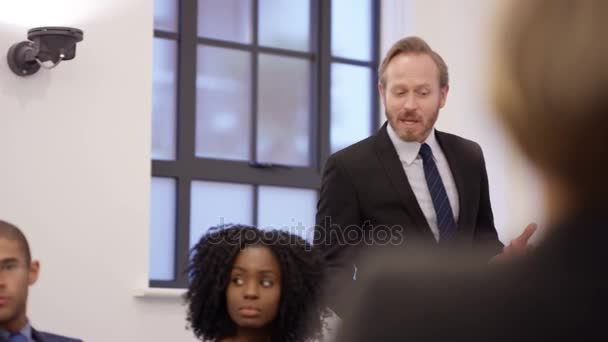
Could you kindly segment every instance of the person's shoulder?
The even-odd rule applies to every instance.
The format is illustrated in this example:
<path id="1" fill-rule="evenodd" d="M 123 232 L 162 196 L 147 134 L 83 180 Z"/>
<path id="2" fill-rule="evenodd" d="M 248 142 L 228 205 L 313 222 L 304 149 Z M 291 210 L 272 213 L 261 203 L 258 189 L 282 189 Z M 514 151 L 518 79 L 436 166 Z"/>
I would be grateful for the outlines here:
<path id="1" fill-rule="evenodd" d="M 453 144 L 457 144 L 470 147 L 479 148 L 480 148 L 478 143 L 474 141 L 455 134 L 450 133 L 442 131 L 436 130 L 436 135 L 439 141 Z"/>
<path id="2" fill-rule="evenodd" d="M 332 154 L 330 158 L 343 160 L 344 159 L 348 160 L 349 159 L 356 158 L 362 154 L 366 154 L 372 151 L 373 142 L 375 135 L 366 138 L 353 144 L 346 147 Z"/>
<path id="3" fill-rule="evenodd" d="M 483 155 L 482 149 L 480 145 L 476 142 L 458 135 L 441 131 L 436 130 L 436 136 L 438 141 L 443 148 L 448 145 L 452 148 L 456 148 L 460 154 L 469 155 Z"/>
<path id="4" fill-rule="evenodd" d="M 43 342 L 82 342 L 82 340 L 80 339 L 73 338 L 55 334 L 47 332 L 40 331 L 36 331 L 36 334 L 41 338 Z"/>

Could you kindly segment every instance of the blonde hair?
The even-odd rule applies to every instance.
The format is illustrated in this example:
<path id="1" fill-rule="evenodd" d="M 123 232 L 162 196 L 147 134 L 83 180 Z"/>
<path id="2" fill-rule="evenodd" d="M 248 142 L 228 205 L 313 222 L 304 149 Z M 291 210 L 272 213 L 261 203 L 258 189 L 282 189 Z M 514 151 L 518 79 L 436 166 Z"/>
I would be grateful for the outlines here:
<path id="1" fill-rule="evenodd" d="M 606 195 L 608 181 L 603 178 L 608 172 L 606 159 L 608 150 L 608 47 L 605 35 L 608 30 L 608 1 L 600 0 L 520 0 L 515 4 L 503 26 L 502 34 L 497 42 L 496 71 L 493 77 L 492 90 L 499 117 L 528 157 L 544 171 L 557 178 L 575 192 L 576 201 L 593 200 Z"/>
<path id="2" fill-rule="evenodd" d="M 439 80 L 440 88 L 449 85 L 449 78 L 448 69 L 446 64 L 441 56 L 433 50 L 430 47 L 424 40 L 418 37 L 413 36 L 404 38 L 398 41 L 390 48 L 379 67 L 378 74 L 379 80 L 384 88 L 386 84 L 385 72 L 388 65 L 393 58 L 401 54 L 425 54 L 429 55 L 437 66 L 439 73 Z"/>

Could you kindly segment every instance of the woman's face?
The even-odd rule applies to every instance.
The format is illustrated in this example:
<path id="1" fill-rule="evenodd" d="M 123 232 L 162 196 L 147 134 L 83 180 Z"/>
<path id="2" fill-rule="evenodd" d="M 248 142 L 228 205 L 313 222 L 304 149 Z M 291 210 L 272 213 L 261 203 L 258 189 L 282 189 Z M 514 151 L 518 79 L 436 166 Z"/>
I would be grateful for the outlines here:
<path id="1" fill-rule="evenodd" d="M 281 295 L 281 272 L 279 262 L 270 249 L 263 246 L 250 246 L 243 249 L 237 256 L 231 270 L 230 280 L 226 292 L 227 306 L 230 317 L 240 328 L 261 328 L 270 324 L 277 316 Z"/>

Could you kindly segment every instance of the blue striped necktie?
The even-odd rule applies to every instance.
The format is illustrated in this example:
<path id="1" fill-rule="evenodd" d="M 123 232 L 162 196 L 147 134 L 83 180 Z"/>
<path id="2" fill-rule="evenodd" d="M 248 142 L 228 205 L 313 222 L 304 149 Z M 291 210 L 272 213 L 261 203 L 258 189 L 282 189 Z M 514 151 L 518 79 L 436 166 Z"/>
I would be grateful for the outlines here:
<path id="1" fill-rule="evenodd" d="M 437 218 L 437 224 L 439 232 L 439 241 L 446 241 L 451 239 L 454 235 L 456 231 L 456 225 L 450 203 L 446 191 L 435 162 L 434 162 L 431 148 L 425 143 L 421 145 L 419 153 L 423 160 L 423 164 L 426 181 L 428 186 Z"/>

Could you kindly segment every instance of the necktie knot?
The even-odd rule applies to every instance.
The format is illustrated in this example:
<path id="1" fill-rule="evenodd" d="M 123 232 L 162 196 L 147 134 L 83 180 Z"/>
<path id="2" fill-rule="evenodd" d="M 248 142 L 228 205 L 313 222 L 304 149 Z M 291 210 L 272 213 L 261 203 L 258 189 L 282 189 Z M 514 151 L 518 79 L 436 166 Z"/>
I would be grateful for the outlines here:
<path id="1" fill-rule="evenodd" d="M 432 151 L 429 145 L 425 143 L 423 143 L 420 147 L 419 153 L 425 161 L 430 159 L 433 156 Z"/>

